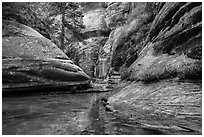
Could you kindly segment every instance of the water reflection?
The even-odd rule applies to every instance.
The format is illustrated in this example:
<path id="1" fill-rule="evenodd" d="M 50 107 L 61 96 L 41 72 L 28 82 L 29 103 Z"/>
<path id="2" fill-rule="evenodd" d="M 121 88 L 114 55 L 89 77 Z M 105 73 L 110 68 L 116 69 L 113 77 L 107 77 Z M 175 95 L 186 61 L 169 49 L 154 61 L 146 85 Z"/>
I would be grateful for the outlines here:
<path id="1" fill-rule="evenodd" d="M 89 94 L 74 94 L 73 95 L 69 94 L 46 96 L 36 96 L 26 97 L 4 98 L 2 99 L 3 103 L 2 108 L 2 114 L 3 120 L 2 118 L 3 127 L 2 125 L 3 134 L 47 134 L 45 135 L 54 134 L 78 134 L 86 128 L 90 123 L 88 116 L 88 112 L 90 111 L 92 102 L 96 100 L 96 94 Z"/>
<path id="2" fill-rule="evenodd" d="M 91 134 L 98 135 L 120 135 L 128 134 L 126 135 L 141 134 L 165 134 L 158 130 L 146 129 L 141 127 L 141 125 L 134 120 L 126 118 L 122 116 L 116 116 L 114 112 L 106 111 L 106 109 L 101 102 L 99 98 L 100 94 L 98 93 L 81 93 L 79 94 L 73 94 L 43 95 L 24 97 L 2 98 L 3 103 L 2 108 L 2 123 L 3 135 L 42 135 L 93 135 Z"/>

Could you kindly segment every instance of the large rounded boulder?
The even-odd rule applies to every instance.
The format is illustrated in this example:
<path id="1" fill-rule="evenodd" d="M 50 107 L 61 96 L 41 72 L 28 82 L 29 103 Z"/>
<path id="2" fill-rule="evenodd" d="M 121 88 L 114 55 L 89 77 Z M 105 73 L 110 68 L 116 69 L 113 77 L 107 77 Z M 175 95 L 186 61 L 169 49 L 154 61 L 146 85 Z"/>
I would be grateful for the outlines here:
<path id="1" fill-rule="evenodd" d="M 49 40 L 42 36 L 38 32 L 27 26 L 15 22 L 3 20 L 2 25 L 2 71 L 3 91 L 15 90 L 22 89 L 44 88 L 45 87 L 49 88 L 58 87 L 68 87 L 71 85 L 85 85 L 89 84 L 89 76 L 79 67 L 74 64 L 58 47 Z"/>

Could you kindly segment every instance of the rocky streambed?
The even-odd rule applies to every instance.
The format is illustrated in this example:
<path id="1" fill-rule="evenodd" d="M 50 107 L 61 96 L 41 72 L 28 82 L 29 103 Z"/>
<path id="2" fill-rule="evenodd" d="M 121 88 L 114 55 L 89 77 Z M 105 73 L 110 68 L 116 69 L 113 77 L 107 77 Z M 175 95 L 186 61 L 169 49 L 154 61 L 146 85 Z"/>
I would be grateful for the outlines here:
<path id="1" fill-rule="evenodd" d="M 202 123 L 201 109 L 200 108 L 202 101 L 198 98 L 201 94 L 201 87 L 200 82 L 180 82 L 173 80 L 168 81 L 163 81 L 159 83 L 152 83 L 145 87 L 140 83 L 120 83 L 113 91 L 105 92 L 81 93 L 57 92 L 52 92 L 49 94 L 42 94 L 14 97 L 3 97 L 2 102 L 2 130 L 4 135 L 12 135 L 16 134 L 21 135 L 54 135 L 58 134 L 65 135 L 71 135 L 75 134 L 80 135 L 154 135 L 161 135 L 165 134 L 172 135 L 185 134 L 190 135 L 202 133 L 201 127 Z M 177 86 L 187 88 L 181 97 L 176 95 L 179 94 Z M 140 95 L 135 96 L 141 89 L 148 91 L 142 95 L 146 97 L 141 98 Z M 189 103 L 183 100 L 184 96 L 189 97 Z M 162 92 L 166 93 L 162 95 L 158 94 L 156 95 L 157 92 Z M 194 94 L 194 98 L 190 98 L 190 94 Z M 170 98 L 175 98 L 169 103 Z M 129 89 L 136 92 L 128 92 Z M 151 93 L 148 89 L 153 89 Z M 127 91 L 125 94 L 123 90 Z M 173 84 L 169 84 L 170 81 Z M 154 96 L 158 97 L 152 98 Z"/>

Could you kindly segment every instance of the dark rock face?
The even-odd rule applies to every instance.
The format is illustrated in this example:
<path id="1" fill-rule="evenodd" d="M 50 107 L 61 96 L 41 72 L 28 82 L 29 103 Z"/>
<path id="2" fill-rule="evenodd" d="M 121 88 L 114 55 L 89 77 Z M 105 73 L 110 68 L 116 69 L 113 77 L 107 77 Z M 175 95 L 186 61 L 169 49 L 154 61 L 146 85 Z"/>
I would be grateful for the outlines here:
<path id="1" fill-rule="evenodd" d="M 127 83 L 115 94 L 108 99 L 108 103 L 112 105 L 118 111 L 120 115 L 125 115 L 131 118 L 139 121 L 142 125 L 148 129 L 157 129 L 163 131 L 168 134 L 202 134 L 202 114 L 201 110 L 202 106 L 202 50 L 202 3 L 169 3 L 161 4 L 157 15 L 150 25 L 148 35 L 144 36 L 141 44 L 134 44 L 135 48 L 142 47 L 136 55 L 132 55 L 136 59 L 130 64 L 123 79 L 133 81 Z M 127 61 L 127 60 L 120 63 L 116 60 L 119 56 L 131 49 L 131 47 L 127 47 L 126 44 L 112 44 L 112 63 L 117 63 L 111 66 L 121 69 Z"/>
<path id="2" fill-rule="evenodd" d="M 147 33 L 149 26 L 148 28 L 149 24 L 146 26 L 145 24 L 143 27 L 145 32 L 142 35 L 136 28 L 139 27 L 141 28 L 138 22 L 137 21 L 133 21 L 128 25 L 116 28 L 114 31 L 112 31 L 109 37 L 109 39 L 105 45 L 105 47 L 109 47 L 111 49 L 109 50 L 111 57 L 111 66 L 116 69 L 115 70 L 119 71 L 120 70 L 124 67 L 129 67 L 135 60 L 138 56 L 139 53 L 142 49 L 146 34 L 145 33 L 146 31 Z M 137 46 L 134 45 L 137 44 Z"/>
<path id="3" fill-rule="evenodd" d="M 186 78 L 196 78 L 200 79 L 202 72 L 202 47 L 202 7 L 201 3 L 166 3 L 160 11 L 156 17 L 151 27 L 149 34 L 147 38 L 145 47 L 136 61 L 131 65 L 129 69 L 131 74 L 130 79 L 134 79 L 146 81 L 150 81 L 160 79 L 173 77 Z"/>
<path id="4" fill-rule="evenodd" d="M 17 23 L 9 21 L 3 20 L 3 29 L 2 36 L 3 34 L 2 43 L 2 54 L 3 58 L 2 62 L 3 78 L 2 77 L 3 85 L 3 89 L 14 89 L 25 87 L 31 87 L 46 86 L 50 87 L 54 86 L 56 87 L 60 86 L 84 84 L 89 84 L 89 76 L 84 73 L 82 69 L 72 63 L 72 61 L 55 45 L 50 41 L 42 36 L 34 30 L 24 25 Z"/>
<path id="5" fill-rule="evenodd" d="M 111 66 L 116 70 L 121 72 L 121 73 L 129 67 L 137 58 L 144 45 L 144 42 L 148 34 L 148 32 L 151 26 L 153 19 L 155 15 L 158 11 L 156 10 L 159 5 L 160 4 L 152 3 L 145 3 L 141 2 L 143 3 L 114 3 L 110 5 L 106 10 L 111 12 L 107 14 L 107 21 L 114 30 L 112 31 L 106 44 L 107 47 L 110 47 L 111 61 Z M 114 23 L 115 18 L 118 20 L 123 20 L 123 25 L 119 25 L 118 23 Z"/>
<path id="6" fill-rule="evenodd" d="M 201 14 L 202 10 L 201 3 L 191 3 L 174 3 L 158 4 L 156 10 L 150 10 L 151 4 L 147 3 L 136 4 L 135 8 L 131 5 L 132 11 L 128 14 L 128 18 L 123 20 L 130 20 L 132 14 L 137 17 L 132 21 L 122 26 L 117 27 L 116 24 L 116 29 L 112 31 L 107 42 L 105 46 L 110 48 L 111 60 L 111 66 L 116 70 L 121 72 L 124 79 L 127 78 L 134 80 L 150 81 L 155 79 L 159 79 L 171 77 L 192 78 L 201 78 L 201 47 L 201 36 L 202 38 L 201 29 L 202 26 L 201 21 Z M 135 13 L 135 9 L 139 9 L 144 11 L 143 14 Z M 109 6 L 109 9 L 111 9 L 115 12 L 114 8 L 114 4 Z M 153 21 L 152 19 L 152 14 L 157 13 L 157 15 Z M 106 20 L 111 20 L 112 15 Z"/>

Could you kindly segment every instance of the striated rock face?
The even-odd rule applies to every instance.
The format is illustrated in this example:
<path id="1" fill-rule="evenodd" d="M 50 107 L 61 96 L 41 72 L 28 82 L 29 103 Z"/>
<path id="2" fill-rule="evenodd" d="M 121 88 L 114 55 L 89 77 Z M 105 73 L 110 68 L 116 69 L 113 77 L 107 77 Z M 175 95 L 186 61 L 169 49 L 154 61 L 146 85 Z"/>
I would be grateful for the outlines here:
<path id="1" fill-rule="evenodd" d="M 146 26 L 145 24 L 142 28 L 141 26 L 141 29 L 145 28 L 145 29 L 142 35 L 140 32 L 135 28 L 139 27 L 139 23 L 136 21 L 132 21 L 129 25 L 121 26 L 123 27 L 118 27 L 114 30 L 111 33 L 108 40 L 105 45 L 106 49 L 110 48 L 107 51 L 107 53 L 110 53 L 111 59 L 111 65 L 114 69 L 118 71 L 121 70 L 122 67 L 128 67 L 134 62 L 142 48 L 143 43 L 144 45 L 145 36 L 146 36 L 145 32 L 147 32 L 149 24 Z M 136 43 L 139 46 L 135 46 Z"/>
<path id="2" fill-rule="evenodd" d="M 136 61 L 130 66 L 129 70 L 131 75 L 129 79 L 135 79 L 145 81 L 150 81 L 160 79 L 173 77 L 186 78 L 191 78 L 201 79 L 202 69 L 202 11 L 202 7 L 201 3 L 166 3 L 160 11 L 156 17 L 151 27 L 149 34 L 147 38 L 145 47 Z"/>
<path id="3" fill-rule="evenodd" d="M 201 68 L 198 64 L 201 64 L 201 7 L 200 3 L 170 3 L 162 4 L 142 3 L 136 5 L 131 11 L 128 15 L 128 19 L 126 20 L 126 25 L 120 26 L 118 28 L 116 24 L 116 29 L 112 31 L 107 42 L 104 47 L 110 48 L 109 52 L 111 56 L 111 66 L 116 70 L 121 72 L 123 78 L 128 78 L 133 80 L 137 80 L 150 81 L 156 79 L 171 77 L 192 77 L 197 78 L 200 76 Z M 134 10 L 139 8 L 141 12 L 143 8 L 143 13 L 134 13 L 138 10 Z M 135 20 L 130 18 L 136 16 Z M 154 22 L 153 19 L 154 15 L 156 15 Z M 127 20 L 132 20 L 129 24 Z M 120 3 L 116 4 L 124 5 Z"/>
<path id="4" fill-rule="evenodd" d="M 127 68 L 128 68 L 123 79 L 133 81 L 127 83 L 113 95 L 108 99 L 108 103 L 118 111 L 118 115 L 123 115 L 135 120 L 147 129 L 157 130 L 169 134 L 202 134 L 202 86 L 202 7 L 202 3 L 164 3 L 160 5 L 159 11 L 152 23 L 150 22 L 149 30 L 146 36 L 144 34 L 141 38 L 143 39 L 141 44 L 137 44 L 137 42 L 133 42 L 136 49 L 140 48 L 138 52 L 132 56 L 134 59 Z M 112 66 L 120 69 L 128 61 L 126 60 L 120 63 L 116 60 L 119 56 L 133 48 L 132 46 L 125 45 L 130 41 L 125 38 L 133 38 L 134 35 L 124 36 L 124 44 L 112 44 L 121 40 L 117 39 L 110 41 L 113 50 L 112 53 Z M 118 27 L 112 35 L 117 35 L 116 31 L 120 29 Z"/>
<path id="5" fill-rule="evenodd" d="M 106 52 L 109 52 L 111 56 L 111 65 L 115 70 L 120 71 L 123 73 L 123 68 L 128 68 L 135 60 L 138 56 L 139 53 L 142 49 L 149 30 L 154 17 L 152 14 L 158 12 L 152 9 L 152 7 L 158 5 L 151 3 L 114 3 L 109 6 L 107 11 L 110 11 L 106 17 L 108 17 L 106 19 L 113 24 L 115 29 L 112 31 L 107 42 L 104 46 L 110 49 L 110 50 Z M 123 20 L 122 26 L 121 26 L 116 23 L 114 23 L 114 17 L 117 17 L 118 19 L 122 18 Z M 128 8 L 128 12 L 126 12 L 126 17 L 122 16 L 123 14 Z M 119 6 L 114 6 L 114 5 L 118 5 Z"/>
<path id="6" fill-rule="evenodd" d="M 3 57 L 2 64 L 2 71 L 3 90 L 17 90 L 18 88 L 22 88 L 43 87 L 56 87 L 72 85 L 87 84 L 89 83 L 89 76 L 84 73 L 82 69 L 72 63 L 66 55 L 50 41 L 42 36 L 34 30 L 24 25 L 14 22 L 3 20 L 2 25 L 2 59 Z"/>
<path id="7" fill-rule="evenodd" d="M 137 121 L 143 128 L 160 132 L 164 134 L 173 135 L 198 134 L 202 134 L 202 81 L 197 81 L 187 80 L 183 81 L 167 80 L 156 82 L 146 84 L 139 82 L 135 82 L 127 83 L 126 86 L 122 87 L 119 92 L 113 95 L 109 98 L 108 103 L 112 105 L 118 111 L 117 115 L 130 119 L 133 121 Z"/>

